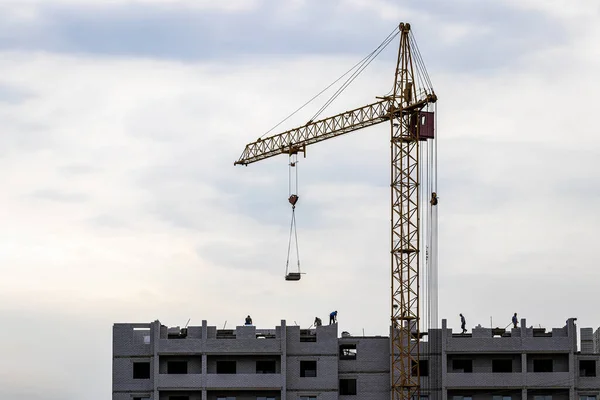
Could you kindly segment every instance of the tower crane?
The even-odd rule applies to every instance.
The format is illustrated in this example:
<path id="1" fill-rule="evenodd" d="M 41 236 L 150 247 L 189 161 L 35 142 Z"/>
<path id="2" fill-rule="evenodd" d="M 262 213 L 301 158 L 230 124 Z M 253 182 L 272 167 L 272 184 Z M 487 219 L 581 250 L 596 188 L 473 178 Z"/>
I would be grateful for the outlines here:
<path id="1" fill-rule="evenodd" d="M 301 152 L 305 154 L 307 146 L 348 133 L 389 121 L 391 150 L 391 333 L 390 341 L 391 367 L 391 399 L 396 400 L 412 400 L 420 398 L 420 375 L 417 367 L 420 357 L 420 301 L 420 265 L 423 254 L 420 216 L 424 207 L 434 207 L 438 201 L 435 191 L 425 200 L 420 187 L 422 170 L 424 166 L 420 149 L 423 143 L 434 138 L 434 116 L 431 107 L 437 100 L 412 34 L 410 24 L 401 22 L 396 32 L 400 37 L 392 94 L 377 98 L 377 102 L 303 125 L 247 144 L 241 156 L 234 164 L 245 166 L 280 154 L 295 155 Z"/>

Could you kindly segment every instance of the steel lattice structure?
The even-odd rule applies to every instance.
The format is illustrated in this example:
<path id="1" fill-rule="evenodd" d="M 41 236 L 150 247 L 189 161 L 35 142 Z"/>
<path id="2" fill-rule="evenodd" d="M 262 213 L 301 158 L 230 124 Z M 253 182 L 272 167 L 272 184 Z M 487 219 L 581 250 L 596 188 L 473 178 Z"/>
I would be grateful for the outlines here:
<path id="1" fill-rule="evenodd" d="M 421 142 L 432 137 L 421 137 L 422 110 L 428 105 L 436 102 L 437 98 L 432 89 L 421 84 L 428 80 L 420 56 L 411 47 L 410 25 L 402 22 L 399 26 L 400 41 L 392 95 L 383 97 L 381 101 L 323 119 L 247 144 L 236 165 L 246 165 L 281 154 L 295 154 L 306 151 L 306 146 L 387 121 L 391 127 L 391 320 L 393 328 L 391 338 L 391 399 L 413 400 L 420 395 L 418 367 L 420 333 L 419 328 L 420 315 L 419 280 L 420 238 L 419 203 L 420 166 L 419 151 Z"/>

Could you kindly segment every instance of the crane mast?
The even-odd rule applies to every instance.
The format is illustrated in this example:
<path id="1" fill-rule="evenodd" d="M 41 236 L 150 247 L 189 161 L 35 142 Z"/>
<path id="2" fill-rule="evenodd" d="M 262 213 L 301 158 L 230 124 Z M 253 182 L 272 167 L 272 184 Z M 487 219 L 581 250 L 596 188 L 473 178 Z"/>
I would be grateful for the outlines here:
<path id="1" fill-rule="evenodd" d="M 427 106 L 436 102 L 437 98 L 432 89 L 418 51 L 411 49 L 412 40 L 409 23 L 401 23 L 399 27 L 400 41 L 392 93 L 377 102 L 304 125 L 248 144 L 235 165 L 245 165 L 281 154 L 295 154 L 306 151 L 306 146 L 389 120 L 391 133 L 391 294 L 391 399 L 396 400 L 414 400 L 420 397 L 420 380 L 418 364 L 420 356 L 420 296 L 420 258 L 422 254 L 420 212 L 421 142 L 433 138 L 433 126 L 428 120 L 432 113 L 423 111 Z"/>

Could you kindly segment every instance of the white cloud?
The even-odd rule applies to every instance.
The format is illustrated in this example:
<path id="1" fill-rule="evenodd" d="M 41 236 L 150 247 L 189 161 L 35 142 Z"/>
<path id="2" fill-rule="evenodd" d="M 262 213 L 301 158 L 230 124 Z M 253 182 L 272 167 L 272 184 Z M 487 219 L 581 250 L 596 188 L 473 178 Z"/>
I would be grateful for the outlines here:
<path id="1" fill-rule="evenodd" d="M 23 12 L 26 16 L 25 7 L 51 5 L 84 7 L 91 6 L 124 6 L 137 5 L 142 6 L 153 5 L 202 9 L 214 9 L 226 11 L 239 11 L 254 8 L 259 2 L 259 0 L 230 0 L 226 1 L 198 0 L 52 0 L 51 2 L 46 0 L 1 0 L 0 6 L 5 7 L 9 10 L 13 10 L 18 14 Z"/>

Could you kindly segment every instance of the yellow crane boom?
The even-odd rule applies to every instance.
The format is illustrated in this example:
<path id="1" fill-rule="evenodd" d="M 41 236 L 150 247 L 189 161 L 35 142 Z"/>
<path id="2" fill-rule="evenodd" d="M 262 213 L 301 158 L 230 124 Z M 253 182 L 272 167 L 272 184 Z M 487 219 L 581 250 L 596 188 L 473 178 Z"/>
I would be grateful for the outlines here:
<path id="1" fill-rule="evenodd" d="M 234 162 L 234 165 L 246 165 L 281 154 L 294 154 L 305 150 L 306 146 L 347 133 L 378 124 L 399 116 L 401 112 L 407 113 L 411 110 L 424 106 L 424 101 L 416 103 L 402 109 L 393 106 L 394 102 L 391 98 L 387 99 L 316 121 L 310 121 L 305 125 L 247 144 L 239 160 Z M 433 98 L 429 98 L 430 103 Z"/>
<path id="2" fill-rule="evenodd" d="M 419 264 L 421 250 L 420 235 L 420 197 L 419 193 L 421 161 L 420 156 L 420 143 L 433 137 L 432 112 L 422 111 L 437 101 L 418 51 L 410 48 L 413 43 L 409 24 L 402 22 L 399 26 L 400 41 L 392 94 L 377 102 L 316 121 L 310 121 L 305 125 L 247 144 L 242 154 L 234 165 L 246 165 L 281 154 L 295 154 L 306 151 L 306 146 L 390 120 L 391 172 L 391 322 L 391 399 L 413 400 L 420 398 L 420 380 L 418 364 L 420 356 L 419 341 L 420 337 Z"/>

